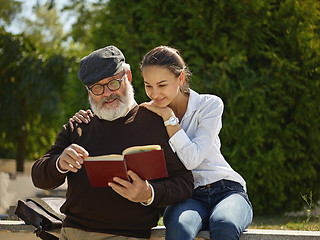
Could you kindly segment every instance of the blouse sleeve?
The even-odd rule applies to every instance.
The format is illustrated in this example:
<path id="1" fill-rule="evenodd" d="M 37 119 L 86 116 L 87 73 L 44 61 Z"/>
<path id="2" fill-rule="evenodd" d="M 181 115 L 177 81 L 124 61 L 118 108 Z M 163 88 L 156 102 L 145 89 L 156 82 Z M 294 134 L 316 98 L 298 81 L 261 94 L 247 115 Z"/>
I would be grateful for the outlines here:
<path id="1" fill-rule="evenodd" d="M 176 152 L 178 156 L 188 170 L 192 170 L 198 167 L 213 148 L 216 151 L 220 152 L 220 148 L 221 144 L 218 135 L 222 127 L 223 101 L 217 96 L 210 98 L 204 103 L 201 106 L 192 117 L 189 128 L 191 128 L 191 132 L 187 134 L 184 129 L 179 130 L 176 134 L 171 137 L 169 141 L 171 146 Z M 194 135 L 191 138 L 190 135 Z"/>

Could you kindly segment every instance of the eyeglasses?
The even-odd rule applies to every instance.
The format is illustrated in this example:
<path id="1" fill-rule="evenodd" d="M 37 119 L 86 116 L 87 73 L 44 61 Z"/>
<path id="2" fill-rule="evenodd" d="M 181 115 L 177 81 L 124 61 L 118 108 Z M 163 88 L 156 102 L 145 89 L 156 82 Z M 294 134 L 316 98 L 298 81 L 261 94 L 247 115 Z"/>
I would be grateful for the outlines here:
<path id="1" fill-rule="evenodd" d="M 105 90 L 105 85 L 111 91 L 116 91 L 121 87 L 121 83 L 126 75 L 126 73 L 124 73 L 124 75 L 120 78 L 122 79 L 114 79 L 105 84 L 96 84 L 88 88 L 94 95 L 98 96 L 103 94 Z"/>

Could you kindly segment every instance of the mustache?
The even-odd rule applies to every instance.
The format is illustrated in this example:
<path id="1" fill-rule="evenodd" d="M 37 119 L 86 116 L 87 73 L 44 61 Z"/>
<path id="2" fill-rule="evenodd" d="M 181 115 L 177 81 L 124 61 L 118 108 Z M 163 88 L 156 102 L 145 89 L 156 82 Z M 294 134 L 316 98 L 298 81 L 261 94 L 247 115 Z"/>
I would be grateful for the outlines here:
<path id="1" fill-rule="evenodd" d="M 112 94 L 109 96 L 103 97 L 101 101 L 102 104 L 106 102 L 111 102 L 116 99 L 119 99 L 121 102 L 121 97 L 117 94 Z"/>

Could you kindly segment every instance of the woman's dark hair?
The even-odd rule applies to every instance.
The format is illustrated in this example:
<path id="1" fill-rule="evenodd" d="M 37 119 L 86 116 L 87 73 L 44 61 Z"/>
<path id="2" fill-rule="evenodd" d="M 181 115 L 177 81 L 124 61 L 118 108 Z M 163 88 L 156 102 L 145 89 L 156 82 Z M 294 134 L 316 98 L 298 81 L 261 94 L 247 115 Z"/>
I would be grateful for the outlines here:
<path id="1" fill-rule="evenodd" d="M 185 93 L 189 93 L 189 83 L 191 75 L 190 71 L 186 65 L 179 51 L 178 50 L 171 47 L 165 46 L 159 46 L 151 50 L 145 55 L 143 59 L 140 68 L 142 74 L 142 72 L 144 67 L 149 66 L 157 66 L 169 69 L 177 78 L 182 73 L 180 72 L 184 72 L 185 76 L 185 80 L 183 85 L 181 89 L 181 91 Z"/>

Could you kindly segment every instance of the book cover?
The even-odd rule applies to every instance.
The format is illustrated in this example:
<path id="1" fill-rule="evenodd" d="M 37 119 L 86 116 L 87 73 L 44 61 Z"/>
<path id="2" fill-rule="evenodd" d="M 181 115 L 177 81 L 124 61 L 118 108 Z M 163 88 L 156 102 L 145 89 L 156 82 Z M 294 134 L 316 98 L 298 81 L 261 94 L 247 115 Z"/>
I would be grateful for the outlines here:
<path id="1" fill-rule="evenodd" d="M 147 145 L 145 146 L 136 146 L 128 148 L 123 151 L 122 155 L 115 154 L 92 157 L 85 158 L 84 163 L 85 168 L 91 184 L 94 187 L 108 187 L 108 182 L 112 181 L 113 177 L 119 177 L 123 179 L 129 179 L 126 171 L 130 170 L 134 171 L 141 179 L 145 180 L 149 180 L 167 177 L 168 176 L 167 171 L 166 164 L 163 151 L 159 145 Z"/>

